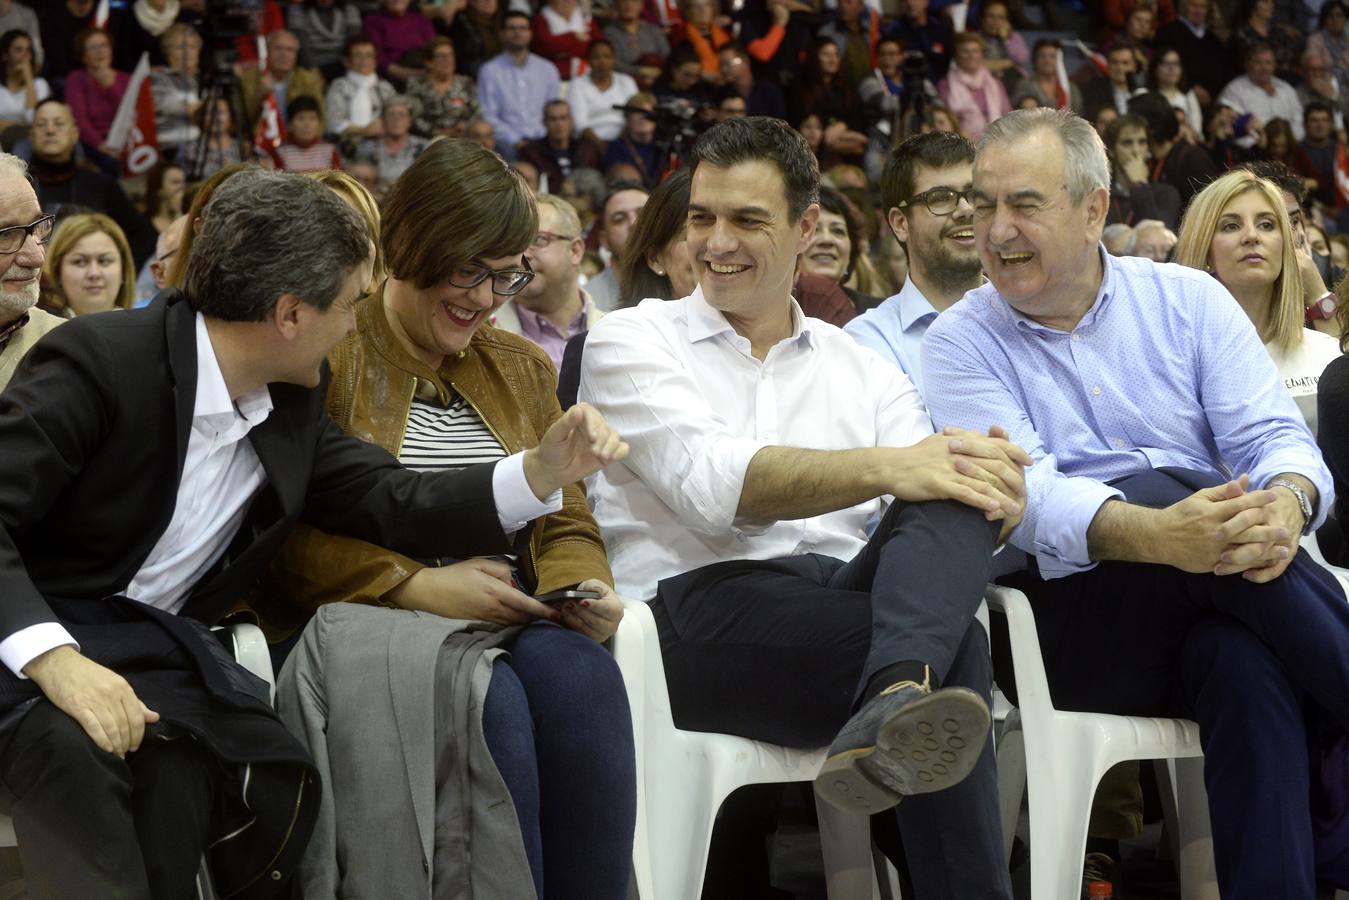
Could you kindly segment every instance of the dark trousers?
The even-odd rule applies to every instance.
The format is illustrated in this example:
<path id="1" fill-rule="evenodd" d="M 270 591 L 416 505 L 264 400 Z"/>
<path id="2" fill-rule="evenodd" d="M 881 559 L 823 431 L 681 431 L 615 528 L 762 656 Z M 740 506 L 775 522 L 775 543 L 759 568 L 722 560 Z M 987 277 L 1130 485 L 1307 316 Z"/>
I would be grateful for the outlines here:
<path id="1" fill-rule="evenodd" d="M 976 510 L 954 503 L 893 504 L 866 546 L 849 562 L 813 554 L 774 560 L 722 562 L 662 581 L 652 607 L 659 629 L 675 724 L 683 729 L 734 734 L 793 747 L 816 747 L 830 743 L 851 714 L 860 685 L 886 665 L 909 659 L 928 663 L 943 686 L 966 686 L 988 699 L 992 688 L 987 636 L 974 620 L 987 581 L 996 529 Z M 905 798 L 896 809 L 917 894 L 926 900 L 1012 897 L 1002 849 L 991 740 L 971 775 L 947 791 Z"/>
<path id="2" fill-rule="evenodd" d="M 1193 718 L 1199 722 L 1220 889 L 1227 900 L 1313 900 L 1315 895 L 1305 703 L 1319 704 L 1342 727 L 1349 727 L 1349 604 L 1334 578 L 1300 552 L 1282 576 L 1262 586 L 1234 576 L 1195 575 L 1161 565 L 1104 563 L 1087 572 L 1046 582 L 1031 574 L 1001 579 L 1026 591 L 1032 602 L 1053 701 L 1059 709 L 1120 714 Z M 1189 495 L 1199 485 L 1189 473 L 1151 471 L 1117 483 L 1130 499 L 1159 507 Z"/>
<path id="3" fill-rule="evenodd" d="M 40 700 L 6 735 L 0 754 L 0 779 L 8 790 L 23 872 L 30 898 L 100 898 L 176 900 L 193 895 L 221 773 L 217 760 L 189 736 L 167 741 L 147 734 L 141 748 L 123 760 L 98 748 L 76 721 L 46 700 Z"/>
<path id="4" fill-rule="evenodd" d="M 630 711 L 620 672 L 611 655 L 593 640 L 556 626 L 539 624 L 524 628 L 511 645 L 511 661 L 495 663 L 483 709 L 484 738 L 514 802 L 538 896 L 550 900 L 622 900 L 626 895 L 631 864 L 636 812 L 635 755 Z"/>

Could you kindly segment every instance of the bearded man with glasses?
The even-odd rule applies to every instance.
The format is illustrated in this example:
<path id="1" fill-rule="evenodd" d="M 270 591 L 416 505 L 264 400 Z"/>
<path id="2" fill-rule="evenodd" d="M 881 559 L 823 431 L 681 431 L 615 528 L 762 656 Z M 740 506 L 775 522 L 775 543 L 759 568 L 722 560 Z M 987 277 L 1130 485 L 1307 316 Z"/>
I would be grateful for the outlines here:
<path id="1" fill-rule="evenodd" d="M 27 178 L 27 164 L 11 154 L 0 154 L 0 266 L 4 267 L 0 280 L 0 390 L 8 383 L 20 359 L 37 340 L 65 320 L 35 307 L 39 297 L 41 268 L 45 257 L 44 246 L 53 231 L 54 217 L 42 215 L 36 195 Z"/>
<path id="2" fill-rule="evenodd" d="M 579 218 L 571 205 L 555 195 L 544 194 L 537 197 L 539 228 L 524 255 L 525 262 L 535 275 L 528 286 L 498 310 L 494 322 L 497 327 L 525 337 L 541 347 L 553 361 L 555 369 L 560 369 L 564 350 L 569 339 L 588 330 L 604 315 L 579 282 L 580 266 L 585 250 Z"/>

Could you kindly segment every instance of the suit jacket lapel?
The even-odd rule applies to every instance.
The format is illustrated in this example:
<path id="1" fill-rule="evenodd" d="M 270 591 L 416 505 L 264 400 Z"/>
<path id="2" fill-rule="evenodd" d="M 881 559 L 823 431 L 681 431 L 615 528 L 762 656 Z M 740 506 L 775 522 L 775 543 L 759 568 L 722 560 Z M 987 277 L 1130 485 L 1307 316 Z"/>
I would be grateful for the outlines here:
<path id="1" fill-rule="evenodd" d="M 178 292 L 168 298 L 165 316 L 166 339 L 169 364 L 173 381 L 177 470 L 175 484 L 180 483 L 193 420 L 198 376 L 195 313 Z"/>

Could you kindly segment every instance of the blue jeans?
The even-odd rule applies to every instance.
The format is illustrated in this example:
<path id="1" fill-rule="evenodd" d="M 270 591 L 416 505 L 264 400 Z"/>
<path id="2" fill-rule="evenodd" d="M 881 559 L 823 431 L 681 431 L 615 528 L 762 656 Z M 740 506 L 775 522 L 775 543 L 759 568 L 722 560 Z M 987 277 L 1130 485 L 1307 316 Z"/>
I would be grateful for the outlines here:
<path id="1" fill-rule="evenodd" d="M 483 726 L 486 743 L 514 801 L 539 900 L 565 900 L 624 900 L 628 887 L 636 813 L 635 756 L 631 718 L 621 674 L 612 657 L 594 640 L 553 625 L 540 623 L 524 628 L 511 646 L 511 660 L 495 664 L 483 711 Z"/>

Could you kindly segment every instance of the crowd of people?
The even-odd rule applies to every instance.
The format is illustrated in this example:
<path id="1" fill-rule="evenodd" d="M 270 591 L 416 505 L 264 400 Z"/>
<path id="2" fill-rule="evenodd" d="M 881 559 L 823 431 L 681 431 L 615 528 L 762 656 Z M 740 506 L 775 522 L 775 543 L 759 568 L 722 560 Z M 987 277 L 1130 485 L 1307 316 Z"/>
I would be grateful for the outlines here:
<path id="1" fill-rule="evenodd" d="M 631 600 L 650 604 L 678 726 L 830 751 L 816 789 L 842 808 L 872 814 L 875 841 L 901 868 L 907 896 L 1011 899 L 990 738 L 992 687 L 1017 698 L 1000 619 L 987 632 L 975 616 L 990 580 L 1024 589 L 1035 609 L 1051 690 L 1058 708 L 1198 720 L 1222 896 L 1314 900 L 1319 886 L 1349 886 L 1323 776 L 1349 745 L 1349 607 L 1336 581 L 1298 548 L 1309 539 L 1331 563 L 1349 563 L 1342 523 L 1349 481 L 1349 32 L 1344 0 L 1111 0 L 1100 3 L 657 0 L 262 2 L 237 38 L 203 0 L 134 0 L 104 20 L 92 0 L 0 6 L 0 444 L 15 463 L 0 487 L 0 809 L 13 815 L 31 897 L 186 897 L 205 854 L 222 895 L 623 898 L 627 891 L 639 785 L 625 686 L 606 648 Z M 732 797 L 718 820 L 705 897 L 772 898 L 766 848 L 781 790 Z M 1110 770 L 1093 805 L 1084 879 L 1117 878 L 1120 842 L 1141 832 L 1144 788 L 1133 763 Z M 279 674 L 276 706 L 205 627 L 242 618 L 263 627 Z M 158 163 L 138 176 L 111 136 L 142 58 Z"/>

